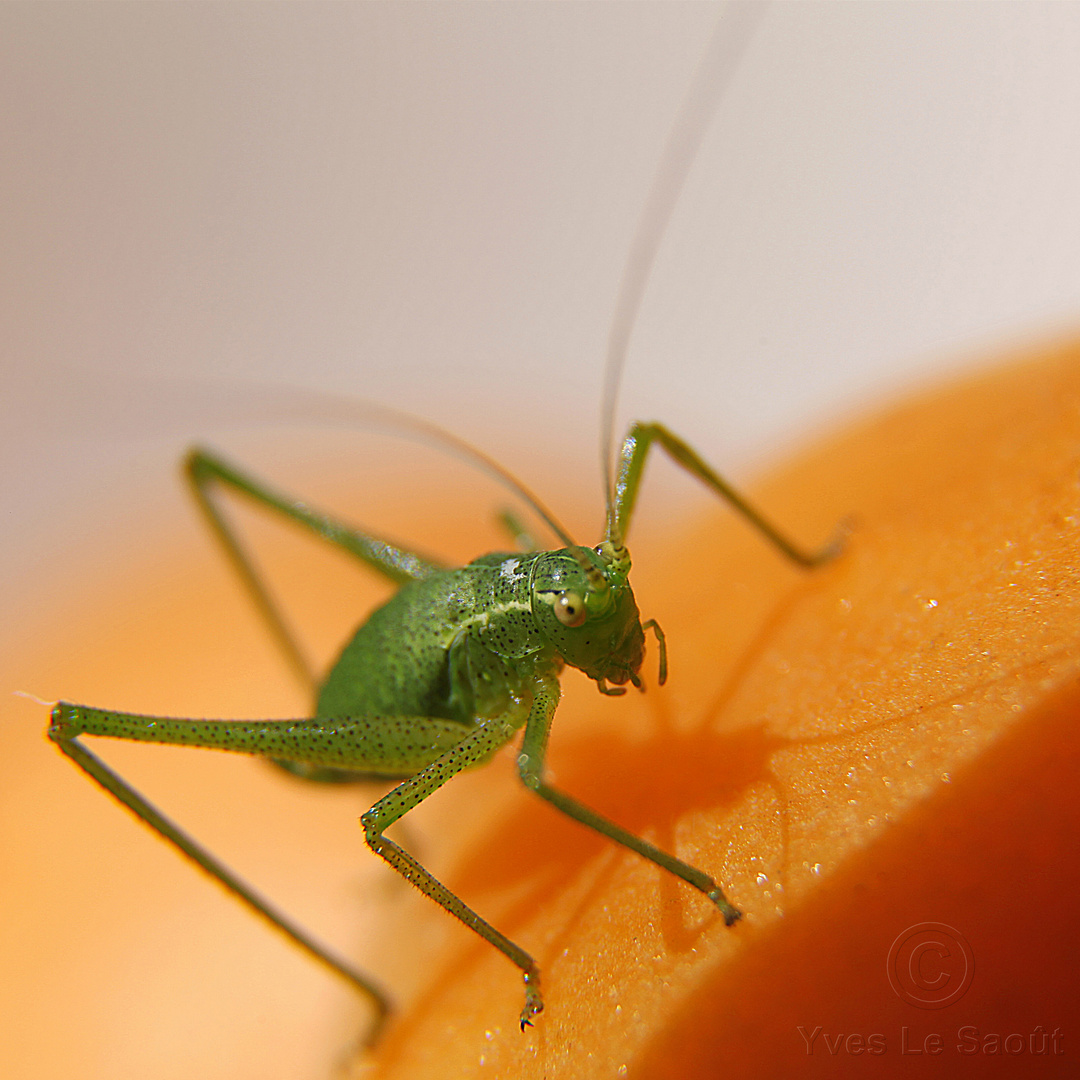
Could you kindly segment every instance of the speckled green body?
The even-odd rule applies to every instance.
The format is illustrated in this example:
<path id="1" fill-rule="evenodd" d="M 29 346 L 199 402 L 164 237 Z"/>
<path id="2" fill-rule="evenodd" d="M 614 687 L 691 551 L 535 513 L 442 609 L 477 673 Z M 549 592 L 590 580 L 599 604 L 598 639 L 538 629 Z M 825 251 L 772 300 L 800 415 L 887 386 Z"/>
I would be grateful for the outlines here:
<path id="1" fill-rule="evenodd" d="M 388 714 L 437 717 L 469 725 L 507 709 L 513 697 L 521 698 L 524 681 L 538 668 L 556 665 L 554 649 L 537 631 L 527 590 L 536 557 L 496 553 L 458 569 L 435 572 L 427 578 L 404 585 L 386 604 L 372 613 L 346 645 L 321 688 L 316 709 L 317 718 Z"/>
<path id="2" fill-rule="evenodd" d="M 625 683 L 622 667 L 636 672 L 644 644 L 636 604 L 624 574 L 618 582 L 611 617 L 572 631 L 559 624 L 544 597 L 571 588 L 584 589 L 579 557 L 600 565 L 593 550 L 579 547 L 577 558 L 567 549 L 526 554 L 505 552 L 488 554 L 459 569 L 435 571 L 421 580 L 408 583 L 364 622 L 343 650 L 322 687 L 315 714 L 320 719 L 379 715 L 442 718 L 470 727 L 498 715 L 519 711 L 532 697 L 532 686 L 538 676 L 557 675 L 566 661 L 596 677 Z"/>

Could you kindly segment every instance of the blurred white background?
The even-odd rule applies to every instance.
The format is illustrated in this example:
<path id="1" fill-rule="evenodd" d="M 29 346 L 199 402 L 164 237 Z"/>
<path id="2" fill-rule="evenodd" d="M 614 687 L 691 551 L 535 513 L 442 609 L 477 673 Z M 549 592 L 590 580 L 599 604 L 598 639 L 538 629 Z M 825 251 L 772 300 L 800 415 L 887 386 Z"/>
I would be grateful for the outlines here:
<path id="1" fill-rule="evenodd" d="M 190 440 L 210 437 L 264 472 L 287 453 L 277 435 L 244 433 L 261 408 L 254 391 L 238 416 L 212 392 L 217 381 L 349 393 L 417 412 L 469 437 L 537 486 L 558 508 L 560 491 L 595 492 L 601 360 L 627 250 L 674 118 L 722 9 L 706 4 L 481 5 L 17 4 L 0 5 L 0 577 L 1 645 L 39 632 L 70 600 L 55 593 L 77 567 L 119 570 L 159 534 L 150 522 L 192 521 L 174 470 Z M 661 249 L 630 349 L 619 415 L 663 419 L 738 479 L 822 425 L 954 366 L 972 367 L 1021 342 L 1080 326 L 1080 7 L 1073 4 L 798 4 L 768 7 L 712 122 Z M 42 710 L 21 705 L 3 740 L 28 732 L 27 761 L 53 757 L 41 740 Z M 3 805 L 9 828 L 33 818 L 40 787 L 18 804 L 7 787 Z M 16 992 L 38 1018 L 52 1004 L 22 975 Z M 8 670 L 0 693 L 34 688 Z M 395 444 L 379 443 L 374 463 L 390 468 Z M 318 444 L 301 470 L 321 471 Z"/>
<path id="2" fill-rule="evenodd" d="M 2 245 L 0 446 L 4 600 L 45 589 L 80 520 L 105 540 L 174 483 L 174 460 L 190 439 L 240 426 L 168 389 L 172 377 L 328 388 L 411 409 L 467 435 L 552 490 L 538 459 L 571 459 L 594 470 L 601 355 L 627 247 L 676 111 L 720 12 L 712 5 L 16 5 L 0 7 Z M 622 414 L 662 417 L 729 471 L 774 454 L 806 430 L 955 361 L 968 364 L 1010 342 L 1076 325 L 1080 316 L 1080 8 L 1072 4 L 779 4 L 765 11 L 689 177 L 643 304 L 625 379 Z"/>

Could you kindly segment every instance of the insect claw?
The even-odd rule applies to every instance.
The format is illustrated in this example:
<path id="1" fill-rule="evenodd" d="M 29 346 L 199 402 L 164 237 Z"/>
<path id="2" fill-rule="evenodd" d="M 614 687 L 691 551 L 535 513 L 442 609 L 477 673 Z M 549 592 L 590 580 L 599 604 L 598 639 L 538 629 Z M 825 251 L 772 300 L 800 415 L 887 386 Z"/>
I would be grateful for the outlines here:
<path id="1" fill-rule="evenodd" d="M 524 973 L 524 978 L 526 994 L 526 1001 L 519 1020 L 521 1030 L 523 1034 L 527 1027 L 533 1027 L 532 1017 L 542 1012 L 544 1007 L 539 984 L 539 972 L 533 968 Z"/>
<path id="2" fill-rule="evenodd" d="M 832 537 L 824 547 L 809 559 L 807 565 L 813 567 L 825 564 L 838 557 L 844 551 L 849 537 L 856 525 L 855 518 L 848 516 L 840 521 Z"/>
<path id="3" fill-rule="evenodd" d="M 726 898 L 721 890 L 718 888 L 707 893 L 709 899 L 713 901 L 720 910 L 724 919 L 725 926 L 731 926 L 742 918 L 742 912 L 731 904 Z"/>

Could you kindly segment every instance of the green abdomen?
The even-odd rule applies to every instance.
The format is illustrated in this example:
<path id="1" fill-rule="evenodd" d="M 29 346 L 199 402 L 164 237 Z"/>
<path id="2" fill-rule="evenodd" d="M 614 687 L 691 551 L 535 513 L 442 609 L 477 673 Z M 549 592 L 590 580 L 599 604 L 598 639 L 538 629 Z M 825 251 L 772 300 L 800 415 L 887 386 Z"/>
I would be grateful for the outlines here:
<path id="1" fill-rule="evenodd" d="M 429 716 L 460 719 L 450 714 L 446 634 L 449 600 L 444 574 L 404 586 L 390 601 L 371 615 L 347 645 L 322 686 L 315 714 L 320 718 L 370 715 Z"/>
<path id="2" fill-rule="evenodd" d="M 343 651 L 323 686 L 315 712 L 319 718 L 357 717 L 367 715 L 428 716 L 470 723 L 479 715 L 493 715 L 550 649 L 539 639 L 528 603 L 530 557 L 495 553 L 456 570 L 443 571 L 421 581 L 409 583 L 363 624 Z"/>

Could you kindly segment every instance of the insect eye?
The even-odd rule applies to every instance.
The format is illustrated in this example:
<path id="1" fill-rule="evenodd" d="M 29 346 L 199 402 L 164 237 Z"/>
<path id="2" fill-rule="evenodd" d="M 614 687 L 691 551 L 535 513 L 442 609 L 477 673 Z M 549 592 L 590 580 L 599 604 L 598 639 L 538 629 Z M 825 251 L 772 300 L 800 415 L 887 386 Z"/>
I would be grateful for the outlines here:
<path id="1" fill-rule="evenodd" d="M 558 594 L 553 605 L 555 616 L 561 624 L 570 628 L 575 628 L 583 625 L 586 619 L 586 609 L 582 597 L 574 591 L 565 591 Z"/>

